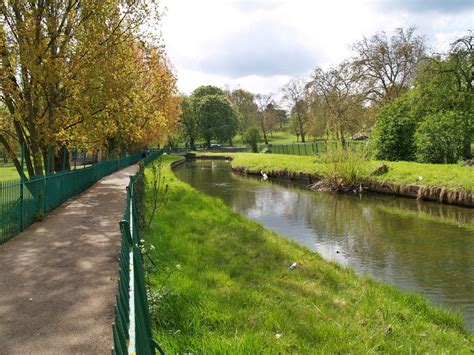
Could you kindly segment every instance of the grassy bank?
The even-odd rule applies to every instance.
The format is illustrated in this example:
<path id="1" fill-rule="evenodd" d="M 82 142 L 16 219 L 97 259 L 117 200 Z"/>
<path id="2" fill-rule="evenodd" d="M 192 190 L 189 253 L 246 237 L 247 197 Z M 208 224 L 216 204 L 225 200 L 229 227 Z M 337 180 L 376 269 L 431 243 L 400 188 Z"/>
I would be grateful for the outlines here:
<path id="1" fill-rule="evenodd" d="M 232 212 L 221 200 L 204 195 L 176 179 L 169 168 L 172 157 L 166 157 L 164 173 L 169 188 L 166 199 L 145 236 L 146 244 L 153 244 L 154 248 L 147 248 L 157 267 L 148 274 L 155 293 L 152 305 L 155 336 L 168 353 L 277 353 L 296 352 L 300 353 L 369 352 L 379 351 L 399 353 L 412 352 L 468 352 L 472 346 L 462 328 L 462 321 L 459 316 L 429 306 L 422 297 L 402 293 L 391 287 L 383 286 L 367 278 L 359 278 L 351 271 L 325 261 L 318 255 Z M 290 271 L 289 265 L 296 261 L 297 267 Z"/>
<path id="2" fill-rule="evenodd" d="M 389 171 L 383 175 L 375 176 L 371 176 L 367 175 L 367 178 L 401 184 L 409 184 L 421 186 L 428 186 L 445 187 L 451 189 L 462 189 L 468 191 L 474 190 L 474 168 L 451 164 L 425 164 L 413 162 L 408 162 L 368 161 L 369 172 L 374 171 L 380 164 L 384 163 L 389 167 Z M 272 154 L 236 153 L 224 155 L 231 155 L 233 159 L 232 166 L 244 167 L 248 169 L 258 171 L 262 170 L 266 172 L 284 170 L 291 172 L 317 174 L 321 172 L 324 168 L 323 164 L 315 162 L 315 157 Z M 223 154 L 216 153 L 216 155 L 223 155 Z"/>

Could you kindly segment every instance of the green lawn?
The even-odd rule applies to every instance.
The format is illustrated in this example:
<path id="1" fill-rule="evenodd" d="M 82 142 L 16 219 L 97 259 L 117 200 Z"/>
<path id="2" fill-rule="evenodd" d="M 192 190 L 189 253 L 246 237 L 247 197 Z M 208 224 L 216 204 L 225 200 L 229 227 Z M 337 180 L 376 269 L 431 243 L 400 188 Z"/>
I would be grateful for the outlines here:
<path id="1" fill-rule="evenodd" d="M 11 180 L 19 179 L 19 175 L 16 169 L 13 165 L 0 165 L 0 181 Z"/>
<path id="2" fill-rule="evenodd" d="M 296 135 L 285 130 L 283 131 L 278 130 L 273 132 L 273 134 L 269 133 L 268 133 L 267 137 L 270 144 L 290 144 L 296 142 Z M 242 138 L 239 134 L 234 137 L 233 141 L 235 145 L 240 145 L 244 144 L 242 140 Z M 261 132 L 260 133 L 262 139 L 260 143 L 260 144 L 264 144 L 263 139 Z"/>
<path id="3" fill-rule="evenodd" d="M 375 177 L 370 177 L 374 179 L 402 184 L 411 184 L 423 186 L 431 186 L 451 188 L 451 189 L 458 188 L 468 191 L 474 190 L 474 168 L 453 164 L 426 164 L 411 162 L 368 161 L 370 171 L 375 170 L 381 163 L 385 163 L 389 168 L 388 173 Z M 232 166 L 239 166 L 258 171 L 262 170 L 267 172 L 272 171 L 285 170 L 293 172 L 300 172 L 318 174 L 323 168 L 322 164 L 316 162 L 316 157 L 312 156 L 301 156 L 273 154 L 235 153 L 230 154 L 216 153 L 216 155 L 230 155 L 233 157 Z"/>
<path id="4" fill-rule="evenodd" d="M 156 268 L 147 273 L 154 290 L 151 308 L 154 321 L 154 336 L 168 353 L 224 354 L 333 353 L 468 353 L 473 346 L 463 328 L 460 316 L 430 306 L 421 296 L 411 295 L 377 283 L 371 279 L 358 277 L 354 272 L 322 259 L 319 255 L 266 229 L 261 225 L 233 212 L 219 199 L 202 194 L 175 178 L 168 165 L 176 158 L 165 157 L 164 175 L 169 188 L 164 204 L 153 220 L 150 229 L 144 236 L 149 254 L 156 264 Z M 289 264 L 297 261 L 297 267 L 290 271 Z"/>

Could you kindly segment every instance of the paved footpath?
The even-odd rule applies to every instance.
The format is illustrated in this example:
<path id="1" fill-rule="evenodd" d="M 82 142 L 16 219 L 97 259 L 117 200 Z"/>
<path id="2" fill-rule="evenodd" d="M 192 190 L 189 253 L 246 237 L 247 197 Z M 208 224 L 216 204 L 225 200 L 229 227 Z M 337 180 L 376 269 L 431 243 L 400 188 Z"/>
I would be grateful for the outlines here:
<path id="1" fill-rule="evenodd" d="M 74 199 L 65 203 L 50 213 L 42 222 L 36 223 L 0 247 L 0 354 L 109 354 L 112 347 L 112 325 L 114 317 L 115 292 L 117 284 L 120 237 L 118 222 L 123 217 L 126 189 L 130 176 L 135 173 L 136 167 L 132 166 L 104 178 Z"/>

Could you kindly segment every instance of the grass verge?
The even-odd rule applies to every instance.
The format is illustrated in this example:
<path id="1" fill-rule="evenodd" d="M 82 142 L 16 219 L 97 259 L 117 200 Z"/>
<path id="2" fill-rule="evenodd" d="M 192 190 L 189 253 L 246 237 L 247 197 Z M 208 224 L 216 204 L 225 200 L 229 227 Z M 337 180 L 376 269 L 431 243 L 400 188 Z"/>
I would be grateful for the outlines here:
<path id="1" fill-rule="evenodd" d="M 147 243 L 156 246 L 147 250 L 157 267 L 148 271 L 148 278 L 153 290 L 151 306 L 154 322 L 154 334 L 168 353 L 285 353 L 388 352 L 393 353 L 426 352 L 468 353 L 473 346 L 463 328 L 461 316 L 432 307 L 420 296 L 403 293 L 392 287 L 381 285 L 368 278 L 357 277 L 352 271 L 323 260 L 319 255 L 276 234 L 232 211 L 219 199 L 204 195 L 174 177 L 168 164 L 178 158 L 164 157 L 164 176 L 169 187 L 165 201 L 144 237 Z M 290 271 L 289 264 L 297 262 L 297 267 Z"/>
<path id="2" fill-rule="evenodd" d="M 453 164 L 427 164 L 412 162 L 372 161 L 368 161 L 367 178 L 374 180 L 384 181 L 401 184 L 409 184 L 421 186 L 428 186 L 445 187 L 451 189 L 461 189 L 466 191 L 470 191 L 474 190 L 474 168 Z M 316 158 L 311 156 L 300 156 L 273 154 L 239 153 L 213 153 L 216 155 L 224 155 L 233 157 L 232 165 L 258 171 L 262 170 L 267 172 L 283 170 L 298 173 L 303 173 L 318 174 L 326 168 L 324 164 L 316 162 Z M 382 163 L 386 164 L 389 168 L 387 173 L 377 176 L 369 176 L 369 172 L 373 171 Z M 204 155 L 213 155 L 207 153 Z"/>

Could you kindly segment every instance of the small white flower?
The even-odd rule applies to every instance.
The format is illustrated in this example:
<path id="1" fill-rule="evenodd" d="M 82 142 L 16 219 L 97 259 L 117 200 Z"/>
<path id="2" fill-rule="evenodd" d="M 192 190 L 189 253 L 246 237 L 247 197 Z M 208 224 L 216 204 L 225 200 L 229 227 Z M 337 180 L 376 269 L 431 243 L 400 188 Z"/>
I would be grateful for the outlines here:
<path id="1" fill-rule="evenodd" d="M 144 239 L 140 239 L 140 243 L 143 244 L 145 243 L 145 240 Z"/>
<path id="2" fill-rule="evenodd" d="M 155 250 L 155 246 L 154 245 L 150 245 L 150 250 Z"/>
<path id="3" fill-rule="evenodd" d="M 176 264 L 176 269 L 181 270 L 181 268 L 182 268 L 180 264 Z"/>
<path id="4" fill-rule="evenodd" d="M 276 333 L 275 336 L 276 339 L 278 339 L 282 337 L 282 334 L 280 333 Z"/>

